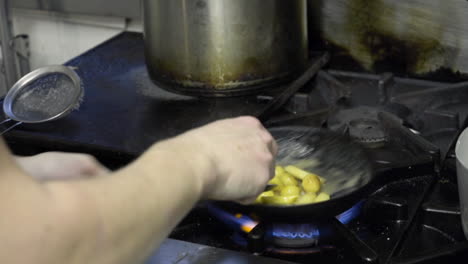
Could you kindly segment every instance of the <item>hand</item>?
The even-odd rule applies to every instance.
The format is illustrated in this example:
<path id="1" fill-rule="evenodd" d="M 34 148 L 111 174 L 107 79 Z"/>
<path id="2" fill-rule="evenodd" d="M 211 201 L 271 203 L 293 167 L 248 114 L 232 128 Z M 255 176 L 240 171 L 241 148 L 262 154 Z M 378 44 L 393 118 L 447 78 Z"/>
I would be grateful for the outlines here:
<path id="1" fill-rule="evenodd" d="M 275 141 L 271 135 L 261 124 L 257 119 L 250 117 L 243 117 L 239 118 L 218 121 L 198 129 L 193 130 L 182 135 L 176 138 L 173 142 L 183 143 L 184 151 L 195 150 L 196 154 L 191 154 L 209 160 L 211 170 L 202 175 L 203 189 L 203 197 L 207 199 L 222 200 L 253 201 L 257 195 L 263 191 L 267 183 L 274 174 L 275 157 L 277 153 L 277 146 Z"/>
<path id="2" fill-rule="evenodd" d="M 21 168 L 35 179 L 40 181 L 63 180 L 71 180 L 81 178 L 88 178 L 109 173 L 108 169 L 99 164 L 94 157 L 84 154 L 53 152 L 48 152 L 39 155 L 28 157 L 17 157 L 16 160 L 18 164 Z"/>

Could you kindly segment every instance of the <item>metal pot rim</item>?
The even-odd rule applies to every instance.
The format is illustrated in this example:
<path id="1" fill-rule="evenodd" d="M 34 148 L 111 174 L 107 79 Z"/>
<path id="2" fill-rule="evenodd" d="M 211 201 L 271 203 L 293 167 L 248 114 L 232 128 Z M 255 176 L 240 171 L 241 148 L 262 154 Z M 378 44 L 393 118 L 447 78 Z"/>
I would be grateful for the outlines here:
<path id="1" fill-rule="evenodd" d="M 456 149 L 455 147 L 455 152 L 457 160 L 463 167 L 468 168 L 468 129 L 465 129 L 462 133 L 457 140 Z"/>

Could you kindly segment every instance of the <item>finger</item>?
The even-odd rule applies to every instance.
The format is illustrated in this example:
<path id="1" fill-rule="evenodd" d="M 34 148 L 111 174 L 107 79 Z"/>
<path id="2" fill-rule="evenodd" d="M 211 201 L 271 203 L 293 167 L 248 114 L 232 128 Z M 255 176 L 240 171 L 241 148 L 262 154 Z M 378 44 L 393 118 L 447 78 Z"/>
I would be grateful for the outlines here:
<path id="1" fill-rule="evenodd" d="M 278 152 L 279 150 L 278 145 L 275 139 L 273 138 L 271 142 L 271 147 L 272 153 L 276 159 L 277 154 L 278 156 Z"/>
<path id="2" fill-rule="evenodd" d="M 270 153 L 275 157 L 276 157 L 278 149 L 277 144 L 275 140 L 271 134 L 266 130 L 263 130 L 259 132 L 259 136 L 263 142 L 265 142 Z"/>
<path id="3" fill-rule="evenodd" d="M 267 179 L 271 180 L 275 175 L 275 171 L 276 165 L 275 159 L 271 164 L 269 170 L 269 178 Z"/>
<path id="4" fill-rule="evenodd" d="M 111 174 L 111 170 L 104 166 L 100 166 L 100 167 L 97 174 L 95 175 L 98 176 L 104 176 L 109 175 Z"/>
<path id="5" fill-rule="evenodd" d="M 106 175 L 110 173 L 110 170 L 103 166 L 99 164 L 94 164 L 91 166 L 84 167 L 82 171 L 81 172 L 82 175 L 88 177 L 94 177 L 99 176 Z"/>

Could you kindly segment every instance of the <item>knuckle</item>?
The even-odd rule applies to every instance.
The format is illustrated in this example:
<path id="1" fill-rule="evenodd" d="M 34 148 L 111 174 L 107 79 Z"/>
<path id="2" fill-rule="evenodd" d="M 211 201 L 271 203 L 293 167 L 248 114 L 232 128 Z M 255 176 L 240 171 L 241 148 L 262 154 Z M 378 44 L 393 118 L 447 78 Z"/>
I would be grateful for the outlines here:
<path id="1" fill-rule="evenodd" d="M 88 163 L 89 164 L 93 164 L 97 163 L 97 162 L 96 158 L 92 156 L 87 154 L 83 154 L 82 157 L 82 159 L 83 161 Z"/>
<path id="2" fill-rule="evenodd" d="M 266 158 L 266 160 L 270 163 L 274 162 L 274 160 L 275 160 L 273 155 L 272 155 L 269 151 Z"/>
<path id="3" fill-rule="evenodd" d="M 81 158 L 82 165 L 83 169 L 88 170 L 93 170 L 91 171 L 97 170 L 99 166 L 98 167 L 98 162 L 96 158 L 90 155 L 82 155 Z"/>
<path id="4" fill-rule="evenodd" d="M 278 154 L 279 150 L 279 148 L 277 143 L 274 139 L 272 142 L 273 151 L 273 155 L 276 156 Z"/>
<path id="5" fill-rule="evenodd" d="M 261 125 L 260 121 L 256 118 L 252 116 L 243 116 L 245 117 L 241 117 L 241 121 L 242 120 L 252 125 L 259 126 Z"/>
<path id="6" fill-rule="evenodd" d="M 267 143 L 271 144 L 272 143 L 275 141 L 273 137 L 270 133 L 266 132 L 265 131 L 265 135 L 264 137 Z"/>
<path id="7" fill-rule="evenodd" d="M 268 145 L 272 144 L 272 143 L 274 140 L 272 136 L 267 132 L 263 131 L 259 131 L 258 134 L 258 138 L 260 139 L 260 143 Z"/>
<path id="8" fill-rule="evenodd" d="M 264 162 L 270 164 L 268 163 L 272 163 L 274 159 L 273 155 L 269 152 L 262 152 L 260 155 L 260 160 Z"/>

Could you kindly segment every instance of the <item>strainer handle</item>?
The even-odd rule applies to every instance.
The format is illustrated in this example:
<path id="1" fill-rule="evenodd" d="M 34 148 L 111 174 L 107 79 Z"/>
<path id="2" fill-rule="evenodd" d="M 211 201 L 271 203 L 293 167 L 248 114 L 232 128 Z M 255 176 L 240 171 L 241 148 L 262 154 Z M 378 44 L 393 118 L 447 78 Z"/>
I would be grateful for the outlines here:
<path id="1" fill-rule="evenodd" d="M 16 122 L 16 123 L 7 128 L 1 132 L 0 131 L 0 136 L 1 136 L 13 129 L 18 126 L 22 124 L 24 122 Z M 2 122 L 5 123 L 5 122 L 6 121 Z"/>

